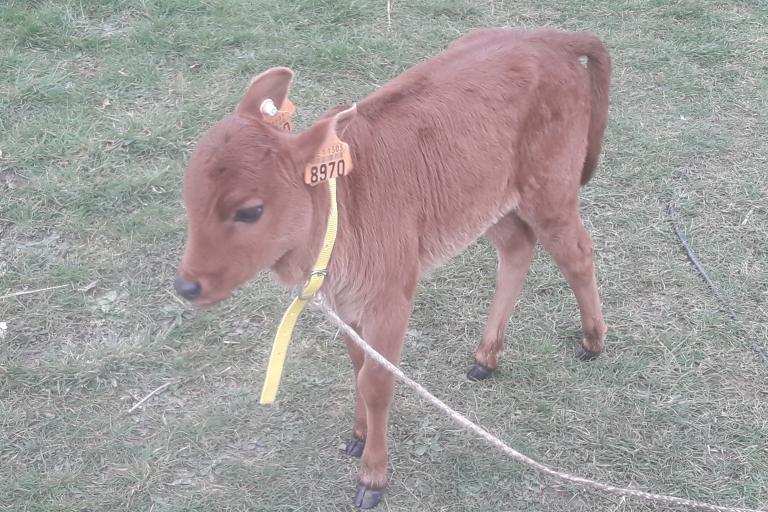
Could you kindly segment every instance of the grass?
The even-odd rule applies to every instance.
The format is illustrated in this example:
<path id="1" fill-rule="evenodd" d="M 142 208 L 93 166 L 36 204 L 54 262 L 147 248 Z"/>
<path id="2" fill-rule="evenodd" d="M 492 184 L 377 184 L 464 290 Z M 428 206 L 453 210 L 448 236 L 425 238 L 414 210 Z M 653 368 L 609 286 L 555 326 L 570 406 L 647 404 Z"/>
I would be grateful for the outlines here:
<path id="1" fill-rule="evenodd" d="M 214 311 L 194 312 L 174 298 L 169 288 L 182 247 L 185 226 L 180 192 L 184 163 L 199 133 L 233 108 L 250 77 L 272 65 L 289 65 L 298 73 L 293 95 L 300 129 L 331 105 L 361 98 L 405 68 L 437 52 L 458 35 L 479 26 L 546 26 L 597 32 L 609 45 L 614 61 L 612 101 L 605 153 L 597 176 L 583 191 L 583 214 L 595 241 L 601 292 L 610 333 L 608 353 L 593 364 L 580 364 L 571 357 L 579 335 L 575 300 L 546 254 L 538 256 L 510 327 L 503 367 L 491 382 L 472 385 L 464 379 L 492 295 L 495 264 L 494 252 L 482 241 L 421 283 L 401 366 L 458 409 L 531 456 L 559 468 L 612 483 L 736 506 L 768 507 L 768 372 L 750 346 L 768 347 L 768 184 L 764 138 L 768 100 L 765 3 L 741 1 L 600 0 L 552 2 L 457 1 L 393 2 L 391 31 L 387 29 L 385 2 L 369 0 L 247 2 L 243 0 L 9 0 L 0 9 L 0 294 L 64 284 L 66 288 L 0 300 L 0 321 L 8 325 L 0 350 L 0 511 L 140 510 L 169 511 L 349 510 L 356 464 L 337 453 L 352 425 L 352 372 L 337 332 L 314 312 L 302 318 L 276 406 L 259 407 L 258 395 L 273 331 L 290 295 L 262 276 Z M 382 510 L 650 511 L 668 508 L 593 495 L 540 478 L 467 436 L 400 387 L 391 420 L 391 484 Z M 677 209 L 678 221 L 739 319 L 733 323 L 685 259 L 663 211 L 670 201 Z M 126 412 L 150 391 L 170 381 L 169 387 L 131 415 Z"/>

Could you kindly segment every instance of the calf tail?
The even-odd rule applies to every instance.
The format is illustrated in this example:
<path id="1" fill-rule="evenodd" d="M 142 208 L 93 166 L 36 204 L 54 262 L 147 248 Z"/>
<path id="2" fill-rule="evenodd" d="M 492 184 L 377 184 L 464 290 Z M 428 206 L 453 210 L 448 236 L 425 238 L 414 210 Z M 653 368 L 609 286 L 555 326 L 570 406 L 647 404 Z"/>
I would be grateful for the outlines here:
<path id="1" fill-rule="evenodd" d="M 602 147 L 603 138 L 606 125 L 609 97 L 611 62 L 606 46 L 593 34 L 589 33 L 571 33 L 565 42 L 566 46 L 578 57 L 587 56 L 587 65 L 591 86 L 591 109 L 587 143 L 587 150 L 581 177 L 581 185 L 585 184 L 594 176 Z"/>

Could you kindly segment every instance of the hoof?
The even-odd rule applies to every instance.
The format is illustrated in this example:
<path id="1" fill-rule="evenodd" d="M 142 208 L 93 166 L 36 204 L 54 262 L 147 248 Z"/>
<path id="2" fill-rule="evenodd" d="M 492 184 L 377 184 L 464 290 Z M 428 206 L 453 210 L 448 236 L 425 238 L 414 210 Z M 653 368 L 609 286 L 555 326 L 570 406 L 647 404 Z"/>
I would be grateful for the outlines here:
<path id="1" fill-rule="evenodd" d="M 347 442 L 344 452 L 347 456 L 356 458 L 360 458 L 362 456 L 365 444 L 365 441 L 354 436 Z"/>
<path id="2" fill-rule="evenodd" d="M 481 381 L 489 378 L 492 374 L 493 370 L 485 367 L 477 363 L 475 363 L 470 369 L 467 374 L 467 378 L 471 381 Z"/>
<path id="3" fill-rule="evenodd" d="M 376 490 L 367 488 L 364 484 L 359 484 L 356 490 L 354 501 L 355 506 L 365 510 L 375 508 L 380 502 L 383 492 L 382 490 Z"/>
<path id="4" fill-rule="evenodd" d="M 599 353 L 588 350 L 581 346 L 577 348 L 575 356 L 577 360 L 584 361 L 591 361 L 598 357 Z"/>

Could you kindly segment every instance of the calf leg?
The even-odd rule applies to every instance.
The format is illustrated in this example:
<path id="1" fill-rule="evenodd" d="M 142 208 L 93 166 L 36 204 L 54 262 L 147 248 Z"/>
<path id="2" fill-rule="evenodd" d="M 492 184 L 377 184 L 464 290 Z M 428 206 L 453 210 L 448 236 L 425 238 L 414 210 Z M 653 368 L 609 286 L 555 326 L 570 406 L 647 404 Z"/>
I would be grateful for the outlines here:
<path id="1" fill-rule="evenodd" d="M 576 297 L 579 306 L 583 333 L 581 349 L 577 354 L 578 359 L 591 360 L 604 350 L 604 341 L 607 330 L 602 314 L 594 268 L 592 240 L 581 222 L 577 205 L 570 210 L 570 214 L 538 226 L 536 232 L 545 248 L 551 255 L 565 276 Z"/>
<path id="2" fill-rule="evenodd" d="M 366 356 L 357 378 L 358 391 L 365 403 L 367 431 L 360 469 L 358 475 L 358 486 L 355 498 L 355 504 L 363 509 L 374 508 L 378 503 L 386 483 L 387 463 L 387 422 L 394 389 L 394 376 L 372 359 Z M 395 364 L 399 361 L 410 312 L 410 295 L 406 300 L 401 294 L 399 299 L 391 299 L 383 306 L 371 308 L 371 318 L 366 317 L 363 329 L 363 335 L 367 342 L 384 357 Z"/>
<path id="3" fill-rule="evenodd" d="M 358 458 L 362 455 L 366 438 L 367 424 L 365 403 L 357 385 L 358 376 L 364 363 L 365 354 L 352 340 L 349 336 L 345 334 L 344 338 L 354 370 L 355 376 L 355 392 L 356 398 L 354 423 L 352 437 L 347 443 L 345 449 L 345 453 L 350 456 Z M 357 325 L 351 326 L 360 334 L 360 330 Z"/>
<path id="4" fill-rule="evenodd" d="M 489 377 L 498 364 L 498 358 L 503 348 L 506 328 L 523 284 L 535 251 L 536 238 L 531 228 L 513 212 L 504 217 L 485 234 L 495 245 L 498 255 L 498 264 L 496 290 L 483 334 L 475 355 L 475 363 L 470 369 L 467 376 L 470 380 L 482 380 Z"/>

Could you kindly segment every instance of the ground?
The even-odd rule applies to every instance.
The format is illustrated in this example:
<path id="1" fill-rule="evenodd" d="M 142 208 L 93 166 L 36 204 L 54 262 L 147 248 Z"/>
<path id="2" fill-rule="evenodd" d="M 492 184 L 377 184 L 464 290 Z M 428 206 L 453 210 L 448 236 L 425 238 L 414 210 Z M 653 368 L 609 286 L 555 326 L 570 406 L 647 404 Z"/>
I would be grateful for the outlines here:
<path id="1" fill-rule="evenodd" d="M 297 129 L 306 127 L 329 106 L 362 98 L 408 66 L 435 53 L 470 28 L 490 26 L 549 27 L 594 31 L 609 45 L 614 64 L 609 127 L 599 172 L 583 191 L 583 217 L 594 238 L 601 294 L 610 330 L 606 355 L 587 365 L 572 357 L 580 336 L 575 299 L 546 253 L 539 253 L 511 324 L 503 364 L 493 380 L 473 384 L 464 379 L 492 294 L 496 256 L 482 240 L 421 283 L 402 362 L 403 369 L 443 399 L 526 454 L 557 468 L 614 484 L 735 506 L 768 507 L 768 369 L 754 350 L 768 350 L 768 155 L 764 141 L 768 130 L 768 4 L 754 1 L 626 0 L 392 2 L 390 21 L 385 0 L 251 2 L 244 0 L 8 0 L 0 8 L 0 266 L 0 384 L 0 511 L 130 510 L 193 511 L 350 510 L 357 463 L 338 453 L 352 427 L 352 372 L 337 330 L 315 312 L 303 316 L 292 346 L 277 404 L 267 407 L 257 404 L 271 339 L 289 294 L 263 275 L 216 309 L 195 312 L 172 295 L 172 281 L 186 232 L 180 189 L 184 164 L 200 132 L 233 109 L 250 78 L 272 65 L 288 65 L 296 71 Z M 401 386 L 391 416 L 391 484 L 380 510 L 659 511 L 670 508 L 603 497 L 544 479 L 470 437 Z M 688 262 L 673 233 L 665 208 L 671 203 L 680 226 L 729 306 L 719 303 Z M 168 382 L 165 389 L 129 413 L 138 400 Z M 54 286 L 63 287 L 26 295 L 4 296 Z"/>

